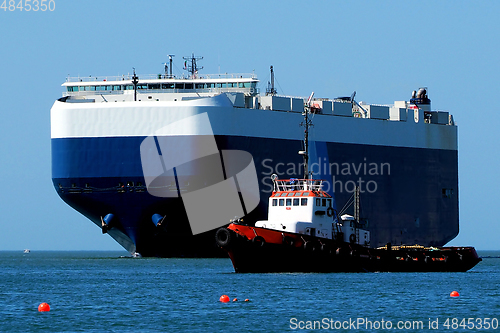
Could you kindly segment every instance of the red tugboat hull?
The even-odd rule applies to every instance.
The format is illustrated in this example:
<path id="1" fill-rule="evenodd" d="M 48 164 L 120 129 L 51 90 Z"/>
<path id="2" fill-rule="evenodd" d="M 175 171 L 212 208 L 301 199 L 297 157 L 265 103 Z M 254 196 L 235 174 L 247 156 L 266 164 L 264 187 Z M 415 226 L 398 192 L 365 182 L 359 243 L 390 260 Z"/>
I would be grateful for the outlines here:
<path id="1" fill-rule="evenodd" d="M 421 246 L 390 246 L 374 249 L 357 244 L 306 235 L 290 233 L 232 223 L 226 228 L 219 229 L 216 234 L 216 243 L 227 252 L 232 261 L 236 273 L 302 272 L 464 272 L 469 270 L 481 261 L 473 247 L 454 247 L 428 248 Z"/>

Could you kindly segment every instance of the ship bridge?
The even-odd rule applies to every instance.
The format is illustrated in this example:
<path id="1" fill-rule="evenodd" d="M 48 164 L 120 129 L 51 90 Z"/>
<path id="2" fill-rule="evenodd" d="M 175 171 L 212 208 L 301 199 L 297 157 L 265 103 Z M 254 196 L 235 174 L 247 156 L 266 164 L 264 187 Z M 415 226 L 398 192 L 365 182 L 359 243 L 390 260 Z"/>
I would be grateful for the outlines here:
<path id="1" fill-rule="evenodd" d="M 247 96 L 254 96 L 258 94 L 258 90 L 257 85 L 259 81 L 254 74 L 212 74 L 187 78 L 184 77 L 178 78 L 167 75 L 157 74 L 159 75 L 145 75 L 137 78 L 136 85 L 136 90 L 140 100 L 181 100 L 187 97 L 199 98 L 202 97 L 209 97 L 223 93 L 241 93 Z M 94 98 L 103 102 L 108 101 L 128 101 L 132 100 L 134 92 L 134 80 L 133 76 L 128 75 L 124 76 L 104 77 L 68 77 L 62 86 L 66 88 L 63 97 L 67 96 L 73 99 Z"/>

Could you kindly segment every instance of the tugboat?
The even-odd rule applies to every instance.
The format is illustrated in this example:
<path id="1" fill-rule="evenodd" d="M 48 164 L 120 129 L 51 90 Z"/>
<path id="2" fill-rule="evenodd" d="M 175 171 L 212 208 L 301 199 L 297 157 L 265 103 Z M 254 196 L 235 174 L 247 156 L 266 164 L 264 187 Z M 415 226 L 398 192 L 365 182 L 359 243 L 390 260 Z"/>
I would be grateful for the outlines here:
<path id="1" fill-rule="evenodd" d="M 243 220 L 235 217 L 227 227 L 218 229 L 215 236 L 217 245 L 228 253 L 236 273 L 304 272 L 466 272 L 481 261 L 474 247 L 427 247 L 419 245 L 403 246 L 393 246 L 388 242 L 384 247 L 370 248 L 370 231 L 363 229 L 364 225 L 359 217 L 359 187 L 354 191 L 354 216 L 345 214 L 339 217 L 333 205 L 333 197 L 323 189 L 323 180 L 314 179 L 308 167 L 309 154 L 308 149 L 308 141 L 309 129 L 312 125 L 310 114 L 315 111 L 311 102 L 314 92 L 309 98 L 305 106 L 304 121 L 301 125 L 305 127 L 304 150 L 298 152 L 304 157 L 304 179 L 293 179 L 279 180 L 275 174 L 271 177 L 274 188 L 269 200 L 268 220 L 256 222 L 254 226 L 245 224 Z"/>

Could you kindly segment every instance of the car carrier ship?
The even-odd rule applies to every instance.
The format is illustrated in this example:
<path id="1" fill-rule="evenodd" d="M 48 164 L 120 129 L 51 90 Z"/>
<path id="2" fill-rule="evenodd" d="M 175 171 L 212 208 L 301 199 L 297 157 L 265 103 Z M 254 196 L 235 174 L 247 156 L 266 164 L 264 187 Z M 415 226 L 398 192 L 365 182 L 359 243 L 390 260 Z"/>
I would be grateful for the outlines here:
<path id="1" fill-rule="evenodd" d="M 164 138 L 193 139 L 195 143 L 213 139 L 220 151 L 237 150 L 248 152 L 253 159 L 258 185 L 259 197 L 254 205 L 249 205 L 244 218 L 248 221 L 264 220 L 268 210 L 268 199 L 273 190 L 272 173 L 283 179 L 298 177 L 303 173 L 302 158 L 296 153 L 302 142 L 303 130 L 299 125 L 307 98 L 278 95 L 274 86 L 274 74 L 271 66 L 271 80 L 265 93 L 260 94 L 257 77 L 253 74 L 200 74 L 195 55 L 186 59 L 187 75 L 180 77 L 172 74 L 172 56 L 163 74 L 138 76 L 134 74 L 117 77 L 68 77 L 63 84 L 63 96 L 55 101 L 51 111 L 52 178 L 57 194 L 69 205 L 85 216 L 132 254 L 147 256 L 226 256 L 215 244 L 216 225 L 212 230 L 196 234 L 190 224 L 182 194 L 188 193 L 203 177 L 197 168 L 190 168 L 182 175 L 173 172 L 168 186 L 172 195 L 158 195 L 145 175 L 141 157 L 141 146 L 147 138 L 156 135 L 155 143 Z M 326 193 L 332 193 L 338 202 L 347 202 L 357 187 L 363 195 L 363 215 L 369 217 L 364 226 L 370 233 L 370 246 L 375 247 L 387 244 L 420 244 L 424 246 L 442 246 L 457 236 L 459 230 L 457 126 L 449 112 L 432 110 L 426 87 L 413 92 L 409 101 L 400 100 L 391 105 L 357 103 L 355 96 L 334 98 L 314 98 L 310 100 L 315 126 L 309 145 L 311 156 L 309 165 L 316 178 L 326 179 L 323 188 Z M 207 115 L 210 125 L 209 133 L 195 121 L 199 115 Z M 177 148 L 189 153 L 195 148 L 187 144 Z M 177 127 L 167 125 L 181 121 L 182 125 Z"/>

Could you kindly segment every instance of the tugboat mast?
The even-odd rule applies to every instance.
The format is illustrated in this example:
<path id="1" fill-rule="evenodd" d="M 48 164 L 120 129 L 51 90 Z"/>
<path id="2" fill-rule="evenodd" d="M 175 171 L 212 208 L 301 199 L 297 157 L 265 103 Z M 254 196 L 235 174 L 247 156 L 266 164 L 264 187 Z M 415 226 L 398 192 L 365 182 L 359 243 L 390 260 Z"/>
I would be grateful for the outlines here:
<path id="1" fill-rule="evenodd" d="M 304 161 L 304 179 L 312 179 L 312 173 L 308 170 L 309 153 L 308 144 L 309 128 L 313 126 L 312 121 L 309 117 L 310 111 L 310 104 L 314 95 L 314 92 L 312 92 L 304 108 L 304 113 L 302 114 L 304 117 L 304 121 L 299 125 L 305 127 L 304 136 L 304 150 L 299 152 L 300 155 L 303 155 Z"/>

